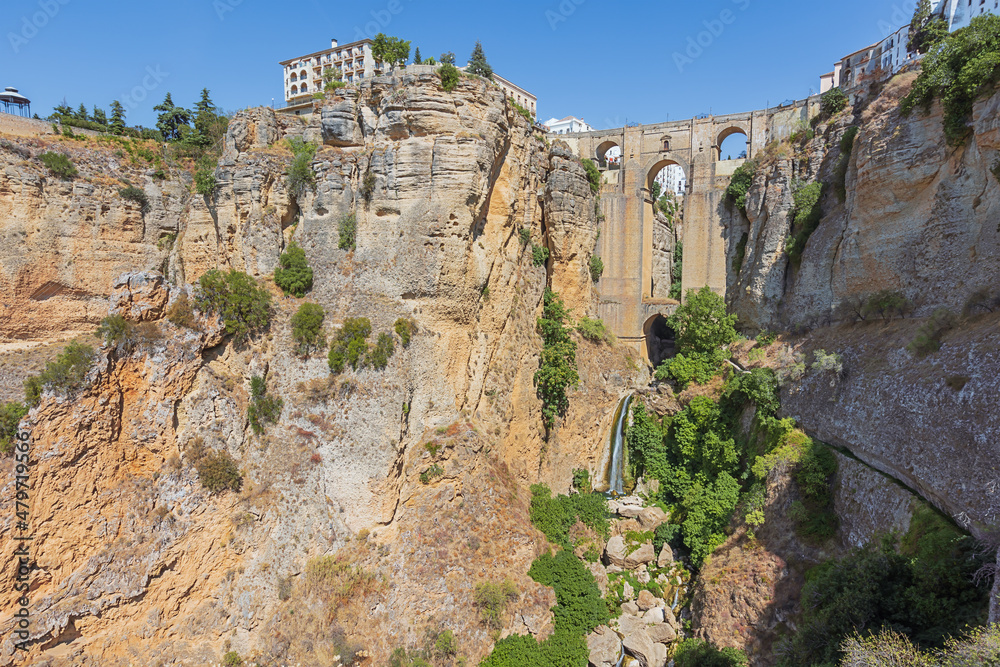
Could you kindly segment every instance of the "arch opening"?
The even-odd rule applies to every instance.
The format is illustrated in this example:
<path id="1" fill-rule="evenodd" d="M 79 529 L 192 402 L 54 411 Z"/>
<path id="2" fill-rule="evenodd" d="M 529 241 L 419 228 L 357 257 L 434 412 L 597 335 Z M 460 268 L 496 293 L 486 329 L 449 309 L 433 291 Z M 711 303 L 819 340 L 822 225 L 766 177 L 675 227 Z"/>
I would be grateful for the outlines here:
<path id="1" fill-rule="evenodd" d="M 675 195 L 683 195 L 687 185 L 687 177 L 684 168 L 676 161 L 667 159 L 656 162 L 649 171 L 647 177 L 647 187 L 654 199 L 671 192 Z"/>
<path id="2" fill-rule="evenodd" d="M 605 141 L 598 146 L 596 152 L 597 164 L 600 169 L 619 169 L 621 165 L 621 158 L 622 152 L 620 147 L 615 141 Z"/>
<path id="3" fill-rule="evenodd" d="M 744 159 L 748 157 L 749 142 L 746 134 L 741 128 L 729 128 L 720 133 L 717 144 L 718 148 L 718 161 L 724 161 L 738 159 Z"/>
<path id="4" fill-rule="evenodd" d="M 643 329 L 646 342 L 647 357 L 654 368 L 658 366 L 666 360 L 675 356 L 676 334 L 670 327 L 666 318 L 660 313 L 648 319 Z"/>

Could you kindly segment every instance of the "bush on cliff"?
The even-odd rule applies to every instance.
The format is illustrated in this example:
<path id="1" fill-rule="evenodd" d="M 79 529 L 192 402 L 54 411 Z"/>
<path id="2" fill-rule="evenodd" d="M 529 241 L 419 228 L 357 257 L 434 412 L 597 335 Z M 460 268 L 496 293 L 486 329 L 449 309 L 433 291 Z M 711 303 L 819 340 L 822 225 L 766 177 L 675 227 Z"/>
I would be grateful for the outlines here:
<path id="1" fill-rule="evenodd" d="M 28 412 L 28 407 L 21 403 L 17 402 L 8 402 L 0 405 L 0 454 L 4 455 L 8 455 L 13 452 L 19 423 Z"/>
<path id="2" fill-rule="evenodd" d="M 24 381 L 25 403 L 30 407 L 36 407 L 40 401 L 42 393 L 46 387 L 67 393 L 75 391 L 81 388 L 86 377 L 96 356 L 93 349 L 74 340 L 61 352 L 55 360 L 47 362 L 46 366 L 40 375 L 30 377 Z"/>
<path id="3" fill-rule="evenodd" d="M 791 235 L 786 241 L 785 248 L 791 262 L 798 264 L 809 238 L 818 226 L 822 216 L 822 209 L 820 202 L 823 191 L 823 183 L 817 181 L 797 188 L 793 193 L 794 208 Z"/>
<path id="4" fill-rule="evenodd" d="M 371 324 L 368 318 L 348 318 L 334 336 L 328 358 L 328 362 L 332 372 L 341 374 L 348 363 L 354 370 L 361 366 L 368 347 L 367 339 L 370 335 L 372 330 Z"/>
<path id="5" fill-rule="evenodd" d="M 308 265 L 304 250 L 294 240 L 289 246 L 286 252 L 281 254 L 279 261 L 281 266 L 275 269 L 274 276 L 275 283 L 287 294 L 300 298 L 313 287 L 313 271 Z"/>
<path id="6" fill-rule="evenodd" d="M 697 291 L 689 290 L 685 301 L 667 321 L 676 334 L 676 357 L 663 363 L 657 370 L 656 377 L 662 381 L 674 379 L 682 388 L 692 381 L 707 382 L 718 370 L 728 353 L 724 348 L 738 338 L 735 328 L 736 315 L 727 315 L 724 299 L 706 286 Z"/>
<path id="7" fill-rule="evenodd" d="M 142 188 L 129 185 L 119 190 L 119 195 L 123 200 L 130 201 L 138 205 L 143 212 L 148 208 L 149 204 L 148 196 Z"/>
<path id="8" fill-rule="evenodd" d="M 265 424 L 278 424 L 283 406 L 283 400 L 268 393 L 265 380 L 259 376 L 252 376 L 251 381 L 251 399 L 248 409 L 248 419 L 254 433 L 260 435 L 265 431 Z"/>
<path id="9" fill-rule="evenodd" d="M 746 197 L 753 182 L 757 167 L 756 162 L 752 160 L 747 160 L 737 168 L 732 175 L 730 183 L 726 191 L 728 197 L 741 211 L 746 212 Z"/>
<path id="10" fill-rule="evenodd" d="M 590 187 L 594 195 L 600 191 L 602 177 L 598 168 L 592 160 L 588 158 L 584 158 L 581 163 L 585 170 Z"/>
<path id="11" fill-rule="evenodd" d="M 77 175 L 77 170 L 68 156 L 64 154 L 52 152 L 45 152 L 40 155 L 39 159 L 45 167 L 49 169 L 55 175 L 65 180 L 71 179 Z"/>
<path id="12" fill-rule="evenodd" d="M 224 272 L 217 270 L 212 270 L 202 275 L 199 281 L 196 297 L 196 306 L 204 312 L 221 316 L 226 332 L 240 340 L 255 332 L 265 329 L 270 324 L 271 295 L 267 290 L 259 286 L 251 276 L 235 270 Z"/>
<path id="13" fill-rule="evenodd" d="M 441 80 L 441 88 L 447 92 L 451 92 L 457 87 L 461 75 L 459 70 L 452 63 L 445 63 L 438 69 L 438 73 Z"/>
<path id="14" fill-rule="evenodd" d="M 317 146 L 298 137 L 294 137 L 287 140 L 288 147 L 294 155 L 288 169 L 286 184 L 292 195 L 297 199 L 301 198 L 307 191 L 315 187 L 315 175 L 311 166 L 317 150 Z"/>
<path id="15" fill-rule="evenodd" d="M 675 667 L 746 667 L 748 659 L 744 652 L 730 647 L 719 649 L 704 640 L 692 638 L 682 641 L 678 646 L 674 657 Z"/>
<path id="16" fill-rule="evenodd" d="M 306 356 L 315 350 L 325 346 L 326 340 L 323 328 L 325 313 L 321 305 L 313 303 L 303 303 L 291 318 L 292 336 L 296 343 L 296 353 L 302 356 Z"/>
<path id="17" fill-rule="evenodd" d="M 848 97 L 841 88 L 833 88 L 821 97 L 821 115 L 828 118 L 844 110 L 848 105 L 849 101 Z"/>
<path id="18" fill-rule="evenodd" d="M 537 395 L 542 400 L 542 409 L 543 423 L 548 431 L 555 426 L 557 418 L 564 415 L 569 403 L 566 393 L 567 388 L 577 386 L 579 379 L 576 363 L 576 343 L 570 339 L 570 330 L 565 324 L 569 313 L 557 294 L 546 288 L 544 294 L 543 316 L 537 320 L 537 329 L 543 340 L 543 349 L 541 354 L 540 367 L 533 377 Z"/>
<path id="19" fill-rule="evenodd" d="M 901 102 L 901 110 L 906 116 L 918 107 L 925 113 L 929 113 L 934 100 L 940 100 L 944 109 L 944 132 L 949 144 L 956 146 L 964 144 L 970 132 L 970 121 L 974 103 L 981 95 L 991 94 L 1000 78 L 1000 16 L 980 15 L 972 19 L 969 26 L 948 35 L 935 47 L 931 49 L 922 62 L 920 73 L 910 92 Z"/>
<path id="20" fill-rule="evenodd" d="M 342 250 L 355 250 L 356 246 L 357 218 L 355 213 L 351 212 L 343 216 L 338 224 L 338 248 Z"/>
<path id="21" fill-rule="evenodd" d="M 530 506 L 530 515 L 532 523 L 554 544 L 567 548 L 572 548 L 569 537 L 569 528 L 579 520 L 602 536 L 607 536 L 609 528 L 609 513 L 606 500 L 602 494 L 583 493 L 570 496 L 560 495 L 553 497 L 550 488 L 542 483 L 531 486 L 532 499 Z"/>
<path id="22" fill-rule="evenodd" d="M 238 468 L 236 461 L 226 451 L 214 451 L 201 457 L 196 464 L 196 468 L 200 482 L 210 493 L 215 494 L 228 490 L 239 491 L 242 486 L 243 477 Z"/>
<path id="23" fill-rule="evenodd" d="M 602 277 L 605 267 L 602 259 L 596 255 L 592 255 L 589 262 L 589 268 L 591 276 L 593 282 L 598 282 Z"/>

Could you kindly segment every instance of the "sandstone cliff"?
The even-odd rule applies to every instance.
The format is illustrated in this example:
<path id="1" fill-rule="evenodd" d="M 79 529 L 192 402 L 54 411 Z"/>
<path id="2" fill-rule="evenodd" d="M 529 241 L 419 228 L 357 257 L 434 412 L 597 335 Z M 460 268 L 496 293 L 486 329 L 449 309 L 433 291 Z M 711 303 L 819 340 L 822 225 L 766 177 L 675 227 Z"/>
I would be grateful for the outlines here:
<path id="1" fill-rule="evenodd" d="M 0 318 L 0 333 L 7 341 L 53 343 L 93 329 L 109 311 L 154 322 L 162 335 L 123 356 L 105 347 L 87 389 L 71 400 L 49 394 L 29 417 L 38 462 L 32 520 L 37 567 L 31 595 L 40 604 L 32 626 L 32 659 L 57 664 L 118 664 L 217 660 L 226 647 L 267 660 L 313 663 L 353 642 L 379 663 L 396 647 L 418 645 L 427 630 L 450 628 L 458 635 L 461 654 L 476 663 L 492 643 L 471 602 L 476 583 L 512 578 L 521 594 L 504 623 L 507 631 L 548 634 L 552 593 L 525 576 L 543 540 L 527 521 L 525 484 L 541 480 L 564 492 L 576 467 L 600 476 L 613 413 L 621 396 L 636 386 L 641 371 L 626 351 L 579 340 L 580 387 L 570 393 L 570 411 L 546 442 L 533 380 L 541 344 L 534 328 L 546 284 L 561 293 L 577 317 L 593 312 L 588 264 L 597 233 L 594 201 L 583 169 L 564 146 L 546 147 L 495 86 L 465 77 L 453 93 L 443 92 L 436 74 L 407 75 L 369 80 L 302 119 L 252 109 L 233 118 L 212 197 L 189 194 L 190 176 L 172 172 L 165 182 L 114 160 L 114 149 L 95 142 L 29 146 L 29 158 L 3 151 L 4 254 L 0 280 L 12 300 Z M 164 321 L 164 307 L 211 268 L 236 268 L 269 283 L 281 252 L 292 240 L 304 248 L 316 280 L 307 300 L 323 305 L 330 330 L 349 317 L 369 317 L 375 332 L 391 332 L 397 318 L 413 318 L 418 330 L 409 347 L 399 346 L 385 371 L 362 370 L 331 381 L 326 359 L 295 356 L 289 319 L 303 300 L 277 296 L 270 333 L 239 345 L 221 337 L 218 322 L 202 321 L 203 334 Z M 335 553 L 373 584 L 338 608 L 316 597 L 302 575 L 310 558 Z M 197 447 L 229 452 L 245 474 L 242 494 L 208 495 L 190 465 Z M 252 375 L 260 375 L 285 402 L 279 423 L 254 437 L 246 418 Z M 316 186 L 297 198 L 286 186 L 289 136 L 322 144 L 313 162 Z M 82 177 L 65 183 L 44 174 L 32 158 L 48 147 L 72 154 Z M 117 200 L 114 192 L 127 181 L 143 185 L 151 201 L 145 212 Z M 521 227 L 550 249 L 549 265 L 536 268 L 519 238 Z M 357 215 L 357 249 L 339 249 L 339 222 L 350 213 Z M 0 607 L 0 629 L 8 638 L 13 606 Z M 10 664 L 13 646 L 0 645 L 0 664 Z M 443 472 L 426 483 L 419 476 L 434 464 Z M 12 484 L 12 463 L 4 459 L 4 485 Z M 12 517 L 5 491 L 2 522 Z M 2 548 L 12 548 L 6 523 Z"/>

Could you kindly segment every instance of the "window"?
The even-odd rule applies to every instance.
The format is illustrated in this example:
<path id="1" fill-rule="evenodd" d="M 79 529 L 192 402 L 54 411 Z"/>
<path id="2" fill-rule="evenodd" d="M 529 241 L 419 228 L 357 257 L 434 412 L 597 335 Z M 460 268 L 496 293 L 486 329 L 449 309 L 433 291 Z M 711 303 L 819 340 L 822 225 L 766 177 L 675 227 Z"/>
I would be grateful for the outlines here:
<path id="1" fill-rule="evenodd" d="M 291 93 L 292 95 L 296 95 L 298 92 L 298 90 L 297 85 L 293 85 L 291 88 Z"/>
<path id="2" fill-rule="evenodd" d="M 307 83 L 303 83 L 301 87 L 301 92 L 304 93 L 308 92 L 308 85 Z"/>

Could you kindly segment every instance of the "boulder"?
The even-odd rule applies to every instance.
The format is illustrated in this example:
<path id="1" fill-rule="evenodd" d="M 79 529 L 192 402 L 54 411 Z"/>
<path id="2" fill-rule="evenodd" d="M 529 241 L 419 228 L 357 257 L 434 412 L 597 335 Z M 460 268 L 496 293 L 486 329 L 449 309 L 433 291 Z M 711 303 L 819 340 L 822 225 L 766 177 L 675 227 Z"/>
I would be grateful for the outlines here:
<path id="1" fill-rule="evenodd" d="M 659 526 L 669 521 L 669 515 L 658 507 L 654 506 L 645 508 L 639 513 L 638 518 L 644 530 L 654 530 Z"/>
<path id="2" fill-rule="evenodd" d="M 668 624 L 676 630 L 680 628 L 680 625 L 675 616 L 673 612 L 668 605 L 663 608 L 664 618 L 664 622 Z"/>
<path id="3" fill-rule="evenodd" d="M 635 551 L 625 557 L 623 564 L 627 569 L 634 569 L 644 564 L 652 562 L 656 560 L 656 554 L 651 543 L 645 543 Z"/>
<path id="4" fill-rule="evenodd" d="M 651 641 L 662 644 L 667 644 L 673 642 L 677 637 L 677 632 L 670 624 L 664 623 L 660 623 L 647 626 L 646 633 L 650 637 Z"/>
<path id="5" fill-rule="evenodd" d="M 640 611 L 638 605 L 633 601 L 624 603 L 621 607 L 623 613 L 635 616 L 639 615 Z"/>
<path id="6" fill-rule="evenodd" d="M 607 626 L 599 626 L 586 639 L 589 655 L 589 664 L 593 667 L 612 667 L 617 664 L 621 651 L 621 641 L 617 634 Z"/>
<path id="7" fill-rule="evenodd" d="M 663 608 L 661 607 L 654 607 L 645 612 L 642 619 L 651 624 L 663 624 L 665 619 Z"/>
<path id="8" fill-rule="evenodd" d="M 657 567 L 662 568 L 667 567 L 673 564 L 674 558 L 672 550 L 669 544 L 665 543 L 657 559 Z"/>
<path id="9" fill-rule="evenodd" d="M 627 601 L 632 601 L 635 597 L 635 592 L 631 585 L 626 581 L 623 586 L 623 598 Z"/>
<path id="10" fill-rule="evenodd" d="M 646 632 L 645 626 L 634 628 L 631 633 L 626 633 L 622 643 L 627 652 L 639 660 L 641 667 L 651 667 L 654 663 L 655 654 L 654 643 Z"/>
<path id="11" fill-rule="evenodd" d="M 631 518 L 637 518 L 643 512 L 643 503 L 641 499 L 635 496 L 627 496 L 617 500 L 616 507 L 616 513 L 620 516 Z"/>
<path id="12" fill-rule="evenodd" d="M 649 590 L 641 590 L 638 595 L 636 602 L 639 609 L 644 612 L 647 611 L 655 606 L 655 597 Z"/>
<path id="13" fill-rule="evenodd" d="M 660 643 L 654 643 L 653 648 L 654 653 L 650 667 L 664 667 L 667 663 L 667 647 Z"/>
<path id="14" fill-rule="evenodd" d="M 608 561 L 613 565 L 621 567 L 625 567 L 626 558 L 627 556 L 624 538 L 618 535 L 611 538 L 608 542 L 605 551 L 605 555 Z"/>
<path id="15" fill-rule="evenodd" d="M 636 575 L 637 580 L 642 584 L 648 584 L 651 580 L 651 576 L 648 571 L 644 569 L 640 569 Z"/>

